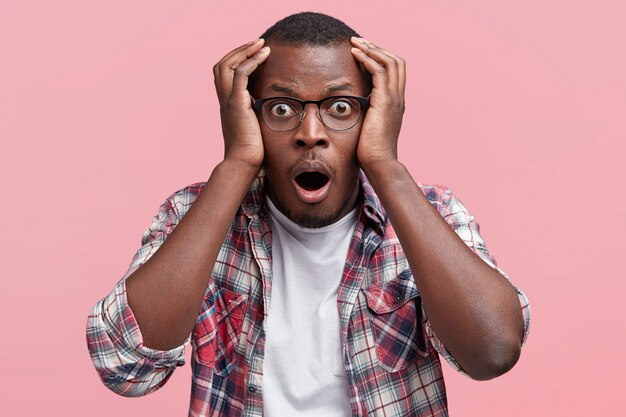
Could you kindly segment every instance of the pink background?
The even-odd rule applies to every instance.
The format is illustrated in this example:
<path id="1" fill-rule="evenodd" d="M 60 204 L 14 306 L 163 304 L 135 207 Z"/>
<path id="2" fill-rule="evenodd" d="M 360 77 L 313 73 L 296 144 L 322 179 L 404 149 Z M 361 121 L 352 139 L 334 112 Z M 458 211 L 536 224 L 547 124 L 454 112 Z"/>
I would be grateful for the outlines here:
<path id="1" fill-rule="evenodd" d="M 190 386 L 189 366 L 179 369 L 164 389 L 142 399 L 123 399 L 106 390 L 98 380 L 87 353 L 84 332 L 87 313 L 125 272 L 142 233 L 166 196 L 187 184 L 205 180 L 223 153 L 211 68 L 227 51 L 258 36 L 267 27 L 288 13 L 315 8 L 345 20 L 365 37 L 405 58 L 408 63 L 407 110 L 401 140 L 401 158 L 420 182 L 448 184 L 475 215 L 499 264 L 530 297 L 533 317 L 530 339 L 515 370 L 491 382 L 474 382 L 445 368 L 452 416 L 613 416 L 623 409 L 621 379 L 625 373 L 626 333 L 623 309 L 626 202 L 623 192 L 626 121 L 626 8 L 622 0 L 432 1 L 239 2 L 185 1 L 4 1 L 0 15 L 0 191 L 2 211 L 0 318 L 3 334 L 0 346 L 0 415 L 186 416 Z"/>

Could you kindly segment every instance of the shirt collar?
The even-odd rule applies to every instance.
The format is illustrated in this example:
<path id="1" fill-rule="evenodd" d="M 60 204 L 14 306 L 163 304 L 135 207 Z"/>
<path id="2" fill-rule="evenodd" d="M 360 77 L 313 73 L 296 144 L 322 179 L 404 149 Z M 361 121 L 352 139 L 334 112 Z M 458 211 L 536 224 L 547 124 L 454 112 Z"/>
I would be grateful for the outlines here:
<path id="1" fill-rule="evenodd" d="M 250 219 L 256 217 L 260 209 L 264 207 L 265 203 L 265 191 L 264 187 L 265 181 L 265 173 L 263 169 L 261 169 L 244 198 L 241 205 L 241 209 L 246 216 Z"/>
<path id="2" fill-rule="evenodd" d="M 360 176 L 361 188 L 363 192 L 364 203 L 363 206 L 363 211 L 368 218 L 373 221 L 383 234 L 387 219 L 387 215 L 379 199 L 364 172 L 361 169 Z"/>
<path id="3" fill-rule="evenodd" d="M 381 232 L 384 231 L 387 219 L 386 213 L 379 199 L 362 169 L 359 175 L 363 200 L 363 209 L 362 213 L 377 226 Z M 246 216 L 251 219 L 262 214 L 265 210 L 265 186 L 266 177 L 263 169 L 261 170 L 256 178 L 253 182 L 241 205 L 241 209 Z"/>

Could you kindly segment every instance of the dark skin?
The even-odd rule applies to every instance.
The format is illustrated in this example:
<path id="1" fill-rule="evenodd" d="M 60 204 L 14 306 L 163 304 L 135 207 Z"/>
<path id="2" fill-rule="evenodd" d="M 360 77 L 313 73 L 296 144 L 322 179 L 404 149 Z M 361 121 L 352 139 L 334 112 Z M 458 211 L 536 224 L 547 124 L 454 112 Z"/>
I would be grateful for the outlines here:
<path id="1" fill-rule="evenodd" d="M 264 167 L 269 184 L 268 193 L 274 204 L 293 220 L 315 224 L 319 227 L 332 223 L 350 212 L 356 204 L 359 188 L 359 163 L 356 155 L 362 118 L 354 128 L 343 131 L 334 131 L 325 127 L 317 116 L 317 107 L 311 103 L 305 110 L 306 114 L 297 129 L 285 132 L 272 131 L 262 120 L 260 124 L 265 154 Z M 279 44 L 271 46 L 273 52 L 264 64 L 254 93 L 254 97 L 292 96 L 303 100 L 316 100 L 330 96 L 343 95 L 360 96 L 367 95 L 360 72 L 347 44 L 334 47 L 299 47 Z M 293 182 L 294 174 L 301 165 L 323 169 L 329 175 L 330 185 L 328 193 L 322 201 L 312 204 L 300 200 Z"/>
<path id="2" fill-rule="evenodd" d="M 431 205 L 397 157 L 397 144 L 404 111 L 405 63 L 401 58 L 362 39 L 352 39 L 350 43 L 317 47 L 298 47 L 276 44 L 264 47 L 264 40 L 257 40 L 231 51 L 214 67 L 215 83 L 220 103 L 225 149 L 224 159 L 213 171 L 203 190 L 189 211 L 159 250 L 127 280 L 128 300 L 141 329 L 145 347 L 167 350 L 181 345 L 193 329 L 215 260 L 229 226 L 244 196 L 261 168 L 265 168 L 269 184 L 268 193 L 273 202 L 294 220 L 307 215 L 322 224 L 330 223 L 346 214 L 357 204 L 359 167 L 364 170 L 387 211 L 413 272 L 433 329 L 466 372 L 474 379 L 491 379 L 509 370 L 519 358 L 523 328 L 522 314 L 516 292 L 509 282 L 472 252 Z M 253 111 L 247 86 L 248 76 L 265 61 L 254 92 L 255 98 L 290 95 L 305 100 L 316 100 L 332 95 L 367 95 L 359 64 L 372 74 L 373 84 L 368 112 L 353 129 L 341 132 L 331 131 L 321 123 L 314 105 L 308 105 L 302 123 L 292 132 L 276 132 L 268 129 Z M 294 166 L 304 162 L 320 162 L 331 175 L 331 187 L 322 201 L 312 204 L 300 200 L 291 180 Z"/>

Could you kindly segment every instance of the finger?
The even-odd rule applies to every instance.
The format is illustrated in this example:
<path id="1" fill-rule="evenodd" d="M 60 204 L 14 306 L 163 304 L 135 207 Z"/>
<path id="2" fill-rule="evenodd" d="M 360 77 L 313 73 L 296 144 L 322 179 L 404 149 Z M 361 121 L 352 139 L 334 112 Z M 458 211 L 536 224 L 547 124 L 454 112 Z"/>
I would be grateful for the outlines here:
<path id="1" fill-rule="evenodd" d="M 352 37 L 352 43 L 355 47 L 378 63 L 383 69 L 376 68 L 376 72 L 385 75 L 388 82 L 389 87 L 394 90 L 398 89 L 402 91 L 404 90 L 405 76 L 405 65 L 403 60 L 392 53 L 382 48 L 378 47 L 365 39 Z"/>
<path id="2" fill-rule="evenodd" d="M 259 41 L 260 40 L 255 40 L 257 41 L 252 41 L 238 47 L 226 54 L 219 62 L 214 65 L 213 70 L 214 75 L 215 79 L 219 79 L 219 73 L 220 67 L 225 60 L 227 60 L 235 54 L 240 52 L 244 50 L 253 44 Z"/>
<path id="3" fill-rule="evenodd" d="M 232 87 L 232 92 L 235 93 L 247 90 L 248 78 L 258 67 L 262 63 L 266 60 L 270 53 L 270 48 L 267 46 L 262 48 L 256 53 L 241 63 L 234 71 L 234 77 Z"/>
<path id="4" fill-rule="evenodd" d="M 221 61 L 225 61 L 227 60 L 234 55 L 241 52 L 245 50 L 249 47 L 256 45 L 261 45 L 265 42 L 263 38 L 259 38 L 259 39 L 254 40 L 247 43 L 237 48 L 236 48 L 224 56 Z"/>
<path id="5" fill-rule="evenodd" d="M 365 68 L 372 76 L 372 81 L 374 89 L 388 89 L 388 81 L 385 73 L 385 69 L 380 63 L 364 53 L 361 49 L 354 47 L 351 50 L 354 58 L 365 67 Z"/>
<path id="6" fill-rule="evenodd" d="M 382 48 L 379 48 L 382 52 L 394 59 L 397 64 L 398 80 L 398 88 L 402 95 L 404 95 L 405 88 L 406 82 L 406 64 L 405 60 L 389 51 Z"/>
<path id="7" fill-rule="evenodd" d="M 225 56 L 213 68 L 216 86 L 218 90 L 218 95 L 222 90 L 226 95 L 230 94 L 234 69 L 241 63 L 260 50 L 264 43 L 264 39 L 260 39 L 241 46 L 230 52 Z"/>
<path id="8" fill-rule="evenodd" d="M 382 49 L 377 47 L 372 43 L 364 39 L 352 37 L 352 43 L 365 54 L 376 61 L 382 68 L 377 69 L 377 73 L 380 75 L 384 75 L 387 80 L 389 88 L 394 90 L 398 88 L 398 63 L 394 58 L 385 53 Z"/>
<path id="9" fill-rule="evenodd" d="M 352 43 L 356 46 L 362 48 L 366 52 L 369 50 L 376 50 L 386 55 L 390 58 L 395 60 L 399 59 L 399 57 L 387 50 L 381 47 L 376 45 L 369 41 L 363 38 L 352 37 Z"/>
<path id="10" fill-rule="evenodd" d="M 391 52 L 383 48 L 377 47 L 380 51 L 388 56 L 395 61 L 398 75 L 398 86 L 400 93 L 404 94 L 406 82 L 406 64 L 405 60 Z"/>

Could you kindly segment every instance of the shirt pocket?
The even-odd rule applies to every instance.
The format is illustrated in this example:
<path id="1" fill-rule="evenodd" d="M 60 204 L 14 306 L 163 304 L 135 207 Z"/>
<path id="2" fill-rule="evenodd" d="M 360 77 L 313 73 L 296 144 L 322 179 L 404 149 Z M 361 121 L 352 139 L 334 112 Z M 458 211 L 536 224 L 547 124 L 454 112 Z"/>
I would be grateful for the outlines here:
<path id="1" fill-rule="evenodd" d="M 395 372 L 403 369 L 411 365 L 421 358 L 428 356 L 428 350 L 424 328 L 422 324 L 421 300 L 413 279 L 412 273 L 408 270 L 401 273 L 398 277 L 383 283 L 372 285 L 364 290 L 368 307 L 370 311 L 370 321 L 378 362 L 381 367 L 390 372 Z"/>
<path id="2" fill-rule="evenodd" d="M 246 308 L 248 295 L 239 294 L 224 288 L 218 288 L 214 291 L 209 291 L 205 296 L 202 313 L 199 317 L 193 332 L 193 338 L 196 344 L 195 353 L 195 361 L 200 364 L 213 369 L 214 373 L 224 376 L 230 373 L 237 354 L 236 350 L 238 345 Z"/>

